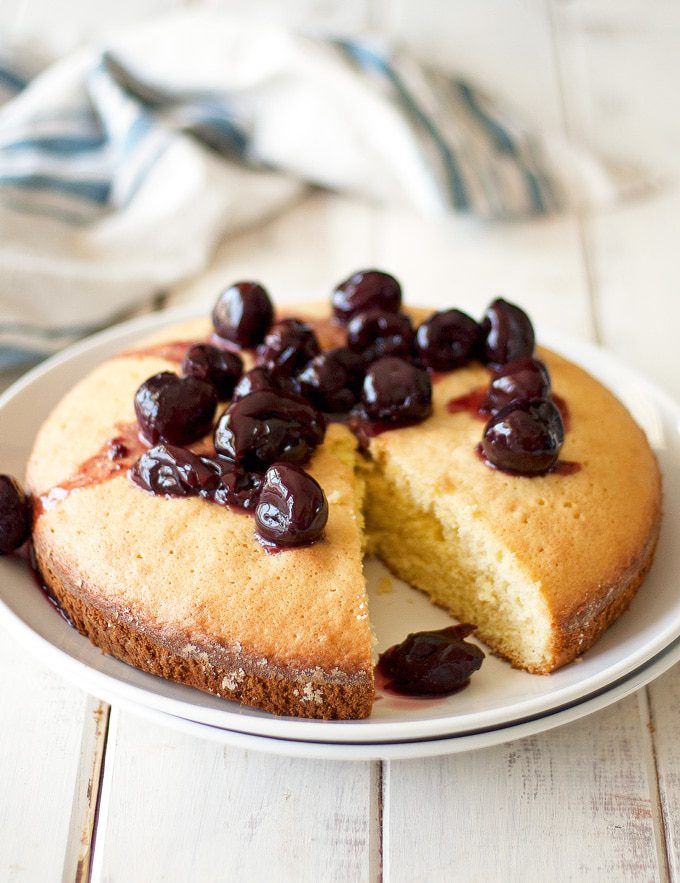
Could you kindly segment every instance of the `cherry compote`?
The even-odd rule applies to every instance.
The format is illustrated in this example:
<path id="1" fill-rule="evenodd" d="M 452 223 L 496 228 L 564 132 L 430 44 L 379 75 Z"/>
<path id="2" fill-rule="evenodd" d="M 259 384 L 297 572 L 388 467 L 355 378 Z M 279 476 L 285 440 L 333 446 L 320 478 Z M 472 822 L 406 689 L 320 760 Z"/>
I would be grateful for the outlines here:
<path id="1" fill-rule="evenodd" d="M 310 361 L 297 378 L 301 394 L 320 410 L 332 413 L 346 413 L 357 402 L 364 377 L 364 364 L 361 357 L 347 348 L 337 348 L 320 354 Z"/>
<path id="2" fill-rule="evenodd" d="M 211 428 L 218 398 L 215 386 L 205 380 L 191 376 L 181 378 L 171 372 L 161 372 L 147 379 L 138 389 L 135 396 L 135 411 L 140 428 L 146 440 L 152 444 L 162 441 L 177 445 L 184 445 L 199 439 L 208 433 Z"/>
<path id="3" fill-rule="evenodd" d="M 137 485 L 154 494 L 173 497 L 200 496 L 210 497 L 220 484 L 220 468 L 214 461 L 197 455 L 185 448 L 169 445 L 159 444 L 144 452 L 130 470 L 130 477 Z"/>
<path id="4" fill-rule="evenodd" d="M 310 544 L 320 538 L 328 519 L 328 505 L 324 492 L 316 480 L 299 467 L 288 463 L 274 463 L 266 472 L 255 514 L 257 535 L 266 543 L 281 547 L 296 546 Z"/>
<path id="5" fill-rule="evenodd" d="M 235 283 L 226 289 L 217 300 L 212 315 L 215 331 L 218 336 L 243 348 L 252 348 L 260 344 L 272 323 L 274 313 L 272 304 L 266 289 L 257 282 L 245 281 Z"/>
<path id="6" fill-rule="evenodd" d="M 389 356 L 375 361 L 368 369 L 363 384 L 361 400 L 362 414 L 367 420 L 390 425 L 395 427 L 419 422 L 428 417 L 432 409 L 432 390 L 431 381 L 427 371 L 401 358 Z"/>
<path id="7" fill-rule="evenodd" d="M 232 400 L 237 401 L 254 392 L 265 390 L 275 391 L 279 390 L 299 394 L 300 390 L 299 384 L 295 378 L 273 373 L 263 366 L 258 366 L 244 373 L 234 388 L 232 395 Z"/>
<path id="8" fill-rule="evenodd" d="M 549 373 L 544 363 L 537 359 L 529 357 L 524 357 L 508 363 L 499 369 L 495 374 L 490 384 L 487 395 L 482 405 L 482 410 L 494 414 L 512 402 L 534 399 L 546 399 L 550 396 L 551 385 Z"/>
<path id="9" fill-rule="evenodd" d="M 407 357 L 413 354 L 414 333 L 410 318 L 405 313 L 388 313 L 377 310 L 370 310 L 353 316 L 347 327 L 347 344 L 350 349 L 361 356 L 367 364 L 381 357 L 390 355 Z"/>
<path id="10" fill-rule="evenodd" d="M 29 535 L 30 529 L 30 503 L 19 484 L 14 478 L 3 473 L 0 477 L 0 555 L 8 554 L 17 549 L 25 542 Z"/>
<path id="11" fill-rule="evenodd" d="M 453 693 L 467 685 L 472 674 L 481 667 L 485 654 L 478 646 L 464 640 L 476 630 L 474 625 L 462 624 L 434 631 L 424 631 L 410 634 L 403 642 L 388 649 L 380 655 L 378 667 L 387 680 L 388 688 L 410 695 L 441 696 Z"/>
<path id="12" fill-rule="evenodd" d="M 369 310 L 376 309 L 382 312 L 398 313 L 401 307 L 401 287 L 398 281 L 388 273 L 372 269 L 357 272 L 338 285 L 332 296 L 332 303 L 334 318 L 346 324 L 355 314 Z"/>
<path id="13" fill-rule="evenodd" d="M 258 347 L 256 361 L 258 365 L 263 365 L 272 375 L 294 375 L 305 367 L 308 362 L 320 353 L 320 347 L 314 331 L 307 323 L 293 318 L 288 318 L 275 323 L 268 332 L 262 344 Z"/>
<path id="14" fill-rule="evenodd" d="M 527 401 L 512 402 L 492 417 L 485 427 L 481 445 L 483 453 L 489 463 L 501 470 L 520 475 L 536 475 L 548 472 L 557 460 L 564 441 L 564 428 L 559 410 L 551 401 L 536 399 Z"/>
<path id="15" fill-rule="evenodd" d="M 437 312 L 421 323 L 416 332 L 416 351 L 422 362 L 429 368 L 435 371 L 449 371 L 462 365 L 474 355 L 479 342 L 481 332 L 478 323 L 468 315 L 456 309 Z"/>
<path id="16" fill-rule="evenodd" d="M 499 297 L 491 303 L 482 322 L 482 329 L 484 338 L 483 353 L 485 361 L 493 366 L 499 366 L 523 357 L 532 356 L 535 344 L 534 330 L 528 315 L 520 308 Z"/>
<path id="17" fill-rule="evenodd" d="M 199 378 L 213 384 L 221 402 L 231 398 L 234 388 L 243 372 L 243 362 L 238 354 L 207 344 L 196 344 L 187 351 L 182 363 L 182 370 L 185 375 Z"/>
<path id="18" fill-rule="evenodd" d="M 218 455 L 236 464 L 247 471 L 262 471 L 277 460 L 299 464 L 306 461 L 312 452 L 323 440 L 325 432 L 325 421 L 323 415 L 300 396 L 282 391 L 261 390 L 232 403 L 222 415 L 217 424 L 214 435 L 215 448 Z"/>

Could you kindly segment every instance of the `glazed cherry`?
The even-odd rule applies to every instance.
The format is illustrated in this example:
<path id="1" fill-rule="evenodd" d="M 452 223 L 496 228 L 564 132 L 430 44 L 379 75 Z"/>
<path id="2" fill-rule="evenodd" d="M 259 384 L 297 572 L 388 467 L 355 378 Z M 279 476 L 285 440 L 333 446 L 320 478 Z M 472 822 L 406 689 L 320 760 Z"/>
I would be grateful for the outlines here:
<path id="1" fill-rule="evenodd" d="M 532 399 L 546 399 L 550 396 L 551 385 L 548 371 L 544 363 L 537 359 L 529 357 L 524 357 L 508 363 L 498 370 L 491 382 L 486 398 L 482 404 L 481 410 L 490 413 L 495 413 L 514 401 L 526 401 Z"/>
<path id="2" fill-rule="evenodd" d="M 243 348 L 253 348 L 261 342 L 272 323 L 274 313 L 272 304 L 266 289 L 256 281 L 237 282 L 222 292 L 215 305 L 212 316 L 214 328 L 218 336 Z"/>
<path id="3" fill-rule="evenodd" d="M 261 390 L 231 404 L 218 421 L 214 436 L 215 449 L 219 455 L 246 470 L 261 472 L 276 460 L 302 464 L 325 437 L 325 421 L 321 413 L 299 396 L 281 391 Z"/>
<path id="4" fill-rule="evenodd" d="M 248 511 L 254 509 L 258 502 L 264 478 L 263 474 L 241 470 L 232 463 L 220 463 L 221 473 L 220 483 L 214 492 L 212 499 L 219 504 Z"/>
<path id="5" fill-rule="evenodd" d="M 267 543 L 284 547 L 310 544 L 320 538 L 328 520 L 328 504 L 322 489 L 316 480 L 299 467 L 285 463 L 275 463 L 267 470 L 255 514 L 258 535 Z"/>
<path id="6" fill-rule="evenodd" d="M 346 324 L 357 313 L 373 309 L 389 313 L 398 313 L 401 307 L 401 288 L 399 282 L 389 274 L 376 270 L 366 270 L 357 272 L 343 282 L 337 287 L 332 296 L 332 305 L 335 318 Z"/>
<path id="7" fill-rule="evenodd" d="M 30 503 L 17 481 L 8 475 L 2 474 L 0 478 L 0 555 L 8 554 L 17 549 L 28 539 L 30 528 Z"/>
<path id="8" fill-rule="evenodd" d="M 130 470 L 129 476 L 137 485 L 154 494 L 173 497 L 202 496 L 210 497 L 220 483 L 220 468 L 214 461 L 196 455 L 184 448 L 170 445 L 158 444 L 142 454 Z"/>
<path id="9" fill-rule="evenodd" d="M 502 365 L 520 358 L 532 356 L 535 344 L 535 337 L 532 324 L 524 310 L 500 298 L 492 302 L 487 310 L 482 326 L 485 339 L 483 349 L 485 361 L 493 365 Z"/>
<path id="10" fill-rule="evenodd" d="M 243 361 L 238 354 L 207 344 L 196 344 L 188 350 L 182 363 L 182 370 L 185 375 L 193 376 L 211 383 L 215 386 L 220 402 L 231 398 L 235 386 L 243 372 Z"/>
<path id="11" fill-rule="evenodd" d="M 401 643 L 390 648 L 381 654 L 378 667 L 388 680 L 388 686 L 409 695 L 446 695 L 457 691 L 467 684 L 472 674 L 481 667 L 485 655 L 479 647 L 464 640 L 475 630 L 474 626 L 465 624 L 452 626 L 440 630 L 412 633 Z"/>
<path id="12" fill-rule="evenodd" d="M 296 379 L 285 375 L 273 374 L 265 366 L 258 366 L 243 374 L 233 391 L 232 400 L 237 401 L 254 392 L 265 390 L 282 390 L 299 394 L 299 385 Z"/>
<path id="13" fill-rule="evenodd" d="M 347 328 L 347 344 L 350 349 L 362 356 L 365 362 L 369 363 L 381 357 L 390 355 L 399 356 L 409 356 L 413 353 L 414 333 L 409 316 L 402 313 L 386 313 L 379 310 L 371 310 L 354 315 L 349 322 Z"/>
<path id="14" fill-rule="evenodd" d="M 437 312 L 421 323 L 416 332 L 416 351 L 422 362 L 434 371 L 448 371 L 460 366 L 473 356 L 479 341 L 481 332 L 478 323 L 466 314 L 456 309 L 452 309 L 444 311 Z"/>
<path id="15" fill-rule="evenodd" d="M 428 372 L 400 358 L 390 356 L 378 360 L 368 368 L 362 390 L 362 403 L 364 414 L 368 420 L 398 426 L 423 421 L 431 412 L 432 388 Z"/>
<path id="16" fill-rule="evenodd" d="M 290 376 L 295 374 L 304 368 L 306 364 L 320 352 L 320 348 L 317 338 L 310 326 L 300 320 L 289 318 L 277 322 L 272 326 L 263 343 L 258 347 L 256 363 L 265 367 L 273 374 Z"/>
<path id="17" fill-rule="evenodd" d="M 151 377 L 140 386 L 135 395 L 135 410 L 142 433 L 152 445 L 160 441 L 178 445 L 184 445 L 201 438 L 210 430 L 218 399 L 215 387 L 206 381 L 192 376 L 181 378 L 171 372 L 162 372 Z"/>
<path id="18" fill-rule="evenodd" d="M 564 429 L 560 412 L 551 401 L 537 400 L 512 402 L 490 419 L 485 428 L 482 441 L 482 451 L 489 462 L 500 470 L 523 475 L 535 475 L 545 473 L 555 464 L 564 440 Z"/>
<path id="19" fill-rule="evenodd" d="M 338 348 L 323 353 L 315 357 L 298 376 L 301 393 L 316 407 L 323 411 L 338 413 L 347 412 L 358 400 L 364 376 L 364 364 L 360 356 L 346 348 Z"/>

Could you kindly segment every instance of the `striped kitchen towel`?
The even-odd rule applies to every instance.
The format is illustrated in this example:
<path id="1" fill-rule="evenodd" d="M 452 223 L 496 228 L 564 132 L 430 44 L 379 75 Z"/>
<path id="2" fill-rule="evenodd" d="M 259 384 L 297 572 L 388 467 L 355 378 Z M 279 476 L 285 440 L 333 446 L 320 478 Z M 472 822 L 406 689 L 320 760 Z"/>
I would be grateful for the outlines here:
<path id="1" fill-rule="evenodd" d="M 29 50 L 0 55 L 0 368 L 42 357 L 148 301 L 165 287 L 202 269 L 218 239 L 279 211 L 311 184 L 436 217 L 459 211 L 485 219 L 515 219 L 581 205 L 603 204 L 620 194 L 620 180 L 597 159 L 532 132 L 470 84 L 419 64 L 410 56 L 365 42 L 304 37 L 206 12 L 184 11 L 121 32 L 104 45 L 88 48 L 48 66 L 32 62 Z"/>

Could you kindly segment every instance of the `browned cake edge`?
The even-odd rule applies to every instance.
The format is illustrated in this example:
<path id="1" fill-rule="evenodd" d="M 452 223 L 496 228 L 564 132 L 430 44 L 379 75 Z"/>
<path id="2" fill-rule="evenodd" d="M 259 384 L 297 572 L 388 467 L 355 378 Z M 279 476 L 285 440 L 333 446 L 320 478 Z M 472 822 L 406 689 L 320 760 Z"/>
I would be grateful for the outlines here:
<path id="1" fill-rule="evenodd" d="M 34 537 L 35 561 L 42 580 L 77 630 L 103 651 L 146 672 L 275 714 L 320 719 L 360 719 L 370 716 L 374 698 L 374 686 L 372 668 L 351 672 L 298 669 L 256 657 L 243 650 L 228 663 L 224 654 L 192 637 L 184 642 L 185 653 L 178 652 L 178 646 L 145 628 L 141 622 L 124 622 L 126 614 L 112 610 L 103 610 L 88 598 L 88 590 L 81 580 L 75 585 L 67 567 L 40 545 L 40 539 Z"/>
<path id="2" fill-rule="evenodd" d="M 589 649 L 617 618 L 626 611 L 643 581 L 652 564 L 660 532 L 661 510 L 659 506 L 644 547 L 639 555 L 622 568 L 619 578 L 600 589 L 596 595 L 585 600 L 581 606 L 566 616 L 556 616 L 553 627 L 553 664 L 542 669 L 529 669 L 532 673 L 546 674 L 569 663 Z"/>

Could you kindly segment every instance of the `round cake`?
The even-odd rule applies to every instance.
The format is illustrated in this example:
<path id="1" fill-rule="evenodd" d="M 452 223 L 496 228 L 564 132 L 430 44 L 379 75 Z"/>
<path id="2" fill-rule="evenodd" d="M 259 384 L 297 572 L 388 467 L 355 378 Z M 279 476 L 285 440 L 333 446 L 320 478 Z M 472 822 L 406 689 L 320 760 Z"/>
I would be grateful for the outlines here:
<path id="1" fill-rule="evenodd" d="M 539 348 L 536 353 L 548 368 L 566 431 L 556 466 L 532 477 L 496 468 L 479 451 L 485 423 L 478 412 L 479 396 L 494 375 L 489 367 L 471 359 L 455 370 L 433 373 L 430 416 L 408 425 L 361 434 L 349 421 L 332 421 L 304 467 L 323 489 L 329 511 L 321 540 L 291 548 L 272 548 L 257 539 L 253 515 L 194 496 L 170 497 L 145 491 L 130 479 L 130 469 L 150 443 L 140 441 L 134 395 L 147 378 L 164 371 L 175 372 L 191 343 L 215 339 L 207 318 L 167 329 L 97 368 L 64 397 L 41 428 L 28 465 L 27 483 L 36 504 L 32 535 L 36 561 L 46 586 L 76 627 L 106 652 L 148 672 L 279 714 L 321 718 L 359 718 L 369 716 L 374 698 L 373 637 L 361 561 L 367 552 L 378 555 L 394 572 L 464 622 L 474 623 L 477 635 L 495 653 L 532 673 L 549 673 L 583 653 L 627 607 L 651 563 L 660 521 L 660 476 L 646 437 L 620 402 L 588 373 L 556 354 Z M 345 345 L 345 326 L 331 322 L 327 306 L 308 305 L 285 310 L 309 323 L 324 350 Z M 405 310 L 416 324 L 430 314 L 424 310 Z M 211 432 L 194 449 L 209 450 Z M 248 369 L 253 352 L 240 351 Z"/>

